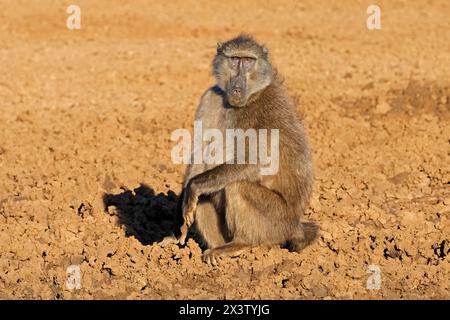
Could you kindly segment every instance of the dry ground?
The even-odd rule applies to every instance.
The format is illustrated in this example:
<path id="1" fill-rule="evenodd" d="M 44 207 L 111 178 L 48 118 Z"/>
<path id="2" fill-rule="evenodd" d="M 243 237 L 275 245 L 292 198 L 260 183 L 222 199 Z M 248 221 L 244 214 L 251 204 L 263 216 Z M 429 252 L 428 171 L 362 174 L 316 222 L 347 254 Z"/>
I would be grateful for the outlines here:
<path id="1" fill-rule="evenodd" d="M 0 0 L 0 298 L 86 299 L 97 298 L 285 298 L 450 298 L 450 3 L 446 1 L 376 1 L 382 10 L 382 31 L 369 31 L 366 27 L 366 7 L 373 2 L 313 0 L 301 1 L 159 1 L 55 1 Z M 203 91 L 214 82 L 209 71 L 217 40 L 227 40 L 243 30 L 253 34 L 270 48 L 273 61 L 285 78 L 286 85 L 298 102 L 314 150 L 315 186 L 311 207 L 305 216 L 320 223 L 321 237 L 300 255 L 276 248 L 267 251 L 257 247 L 238 258 L 223 260 L 217 268 L 201 263 L 201 250 L 192 239 L 186 248 L 153 244 L 169 233 L 185 167 L 172 164 L 170 133 L 177 128 L 191 128 L 196 106 Z M 67 6 L 75 2 L 82 8 L 82 30 L 66 29 Z M 82 289 L 71 291 L 66 287 L 66 267 L 80 265 Z M 371 263 L 381 268 L 381 290 L 366 289 Z"/>

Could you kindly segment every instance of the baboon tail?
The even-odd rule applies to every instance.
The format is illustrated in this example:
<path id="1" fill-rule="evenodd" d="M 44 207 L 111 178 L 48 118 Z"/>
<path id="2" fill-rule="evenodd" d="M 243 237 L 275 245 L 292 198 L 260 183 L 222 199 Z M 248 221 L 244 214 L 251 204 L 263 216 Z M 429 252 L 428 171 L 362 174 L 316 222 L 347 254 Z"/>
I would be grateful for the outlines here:
<path id="1" fill-rule="evenodd" d="M 290 251 L 300 252 L 302 250 L 307 246 L 313 242 L 316 238 L 318 234 L 318 229 L 319 229 L 317 224 L 313 222 L 302 222 L 301 225 L 302 230 L 299 233 L 298 237 L 295 236 L 286 243 L 285 247 Z"/>

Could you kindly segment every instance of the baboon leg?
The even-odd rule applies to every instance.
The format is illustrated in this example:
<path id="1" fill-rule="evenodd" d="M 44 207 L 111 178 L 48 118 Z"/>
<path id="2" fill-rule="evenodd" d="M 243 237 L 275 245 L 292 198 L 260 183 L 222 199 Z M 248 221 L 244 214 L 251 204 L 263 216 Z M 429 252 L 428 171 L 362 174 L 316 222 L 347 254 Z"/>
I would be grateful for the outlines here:
<path id="1" fill-rule="evenodd" d="M 256 183 L 245 181 L 231 184 L 227 186 L 225 190 L 226 204 L 226 220 L 228 228 L 232 237 L 234 242 L 252 245 L 267 245 L 282 244 L 294 234 L 302 230 L 298 228 L 299 220 L 293 213 L 289 213 L 286 202 L 283 197 L 269 189 Z"/>
<path id="2" fill-rule="evenodd" d="M 195 214 L 196 218 L 194 225 L 196 231 L 201 237 L 204 242 L 203 244 L 208 248 L 213 248 L 224 245 L 227 240 L 227 230 L 223 210 L 220 210 L 215 203 L 214 199 L 200 200 Z"/>
<path id="3" fill-rule="evenodd" d="M 285 200 L 278 194 L 261 185 L 251 182 L 246 181 L 229 184 L 225 189 L 225 218 L 229 233 L 232 240 L 226 244 L 206 250 L 203 255 L 203 260 L 208 263 L 216 265 L 218 257 L 225 256 L 234 257 L 239 255 L 246 249 L 255 246 L 264 246 L 281 245 L 287 242 L 297 251 L 303 249 L 306 245 L 310 243 L 317 233 L 317 227 L 312 223 L 301 223 L 298 216 L 289 212 Z"/>
<path id="4" fill-rule="evenodd" d="M 286 215 L 279 213 L 286 211 L 286 206 L 284 200 L 278 195 L 270 190 L 255 183 L 247 182 L 239 182 L 228 185 L 225 189 L 225 217 L 227 226 L 232 240 L 224 245 L 204 251 L 203 260 L 208 263 L 213 265 L 217 264 L 218 257 L 225 256 L 234 257 L 239 255 L 246 249 L 256 245 L 268 245 L 281 244 L 286 241 L 289 223 L 282 217 Z"/>

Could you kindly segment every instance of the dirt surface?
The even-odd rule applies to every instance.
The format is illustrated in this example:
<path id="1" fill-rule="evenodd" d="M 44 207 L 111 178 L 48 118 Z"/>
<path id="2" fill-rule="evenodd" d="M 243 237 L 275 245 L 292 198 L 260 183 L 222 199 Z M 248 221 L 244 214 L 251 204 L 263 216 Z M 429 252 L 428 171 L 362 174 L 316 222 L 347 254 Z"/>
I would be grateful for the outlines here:
<path id="1" fill-rule="evenodd" d="M 173 1 L 72 1 L 81 7 L 81 30 L 66 29 L 68 1 L 1 1 L 0 11 L 0 298 L 86 299 L 115 298 L 139 299 L 198 298 L 238 299 L 245 298 L 297 299 L 360 298 L 450 298 L 450 40 L 450 3 L 446 1 L 377 1 L 382 11 L 382 30 L 369 31 L 366 27 L 368 1 L 237 1 L 231 2 Z M 297 99 L 314 150 L 315 188 L 306 219 L 317 221 L 322 231 L 318 240 L 299 255 L 280 248 L 247 250 L 241 257 L 223 259 L 216 268 L 202 263 L 200 247 L 192 240 L 185 246 L 155 244 L 170 233 L 185 166 L 172 164 L 170 133 L 177 128 L 192 128 L 195 108 L 203 91 L 214 83 L 209 69 L 217 41 L 231 38 L 243 30 L 254 35 L 271 49 L 272 60 L 284 77 L 290 93 Z M 70 291 L 66 283 L 69 265 L 80 266 L 81 288 Z M 380 268 L 381 290 L 367 290 L 369 264 Z"/>

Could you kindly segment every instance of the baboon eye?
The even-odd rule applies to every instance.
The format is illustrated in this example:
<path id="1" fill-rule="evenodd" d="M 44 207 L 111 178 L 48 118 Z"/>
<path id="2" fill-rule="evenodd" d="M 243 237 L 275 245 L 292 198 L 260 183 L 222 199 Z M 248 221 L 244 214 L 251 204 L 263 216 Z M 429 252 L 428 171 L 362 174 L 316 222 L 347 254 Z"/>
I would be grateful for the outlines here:
<path id="1" fill-rule="evenodd" d="M 228 60 L 229 60 L 229 64 L 231 68 L 236 69 L 239 67 L 241 61 L 243 67 L 248 70 L 249 69 L 253 66 L 256 60 L 257 59 L 255 59 L 251 57 L 229 57 Z"/>
<path id="2" fill-rule="evenodd" d="M 230 57 L 229 60 L 230 66 L 233 68 L 237 68 L 239 64 L 240 58 L 238 57 Z"/>
<path id="3" fill-rule="evenodd" d="M 256 60 L 256 59 L 249 57 L 245 57 L 241 59 L 243 60 L 242 61 L 245 69 L 250 69 L 254 64 Z"/>

